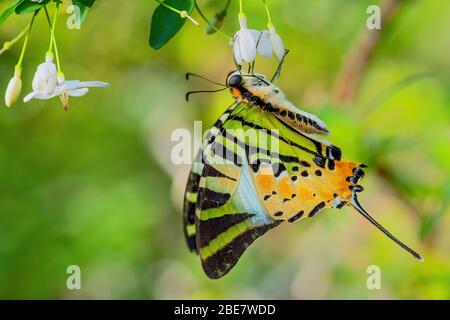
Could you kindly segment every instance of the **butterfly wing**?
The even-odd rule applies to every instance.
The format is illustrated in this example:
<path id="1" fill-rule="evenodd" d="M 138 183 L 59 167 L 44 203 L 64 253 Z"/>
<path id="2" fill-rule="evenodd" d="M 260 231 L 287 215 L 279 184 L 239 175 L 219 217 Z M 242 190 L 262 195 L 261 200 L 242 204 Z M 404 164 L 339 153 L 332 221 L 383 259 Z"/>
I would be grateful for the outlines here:
<path id="1" fill-rule="evenodd" d="M 271 113 L 261 111 L 256 108 L 253 108 L 241 116 L 230 118 L 229 122 L 235 122 L 235 126 L 241 125 L 244 131 L 251 129 L 258 132 L 257 138 L 253 137 L 253 141 L 246 136 L 247 154 L 251 169 L 251 177 L 260 202 L 270 217 L 277 220 L 286 220 L 293 222 L 306 217 L 312 217 L 323 208 L 335 207 L 340 208 L 346 204 L 351 195 L 354 188 L 362 188 L 356 185 L 359 179 L 363 176 L 362 165 L 358 163 L 341 160 L 341 151 L 337 147 L 294 129 Z"/>
<path id="2" fill-rule="evenodd" d="M 245 164 L 240 167 L 226 164 L 212 166 L 205 165 L 200 183 L 197 213 L 198 217 L 197 226 L 197 245 L 202 265 L 205 272 L 210 278 L 219 278 L 226 274 L 237 262 L 243 253 L 255 239 L 259 237 L 272 228 L 278 225 L 279 221 L 273 219 L 266 214 L 264 209 L 259 202 L 257 194 L 250 176 L 250 168 Z M 219 180 L 215 175 L 218 171 L 222 174 Z"/>
<path id="3" fill-rule="evenodd" d="M 314 217 L 322 208 L 341 208 L 346 205 L 354 209 L 386 235 L 418 260 L 423 261 L 420 255 L 395 237 L 367 213 L 358 202 L 357 193 L 364 189 L 356 183 L 365 175 L 363 169 L 366 165 L 341 159 L 341 152 L 339 148 L 306 133 L 300 132 L 297 127 L 293 127 L 275 114 L 266 112 L 262 113 L 255 108 L 246 113 L 243 119 L 236 118 L 229 121 L 240 121 L 244 128 L 258 129 L 261 134 L 254 145 L 264 146 L 265 140 L 271 140 L 267 148 L 249 148 L 248 156 L 251 160 L 252 173 L 251 175 L 261 203 L 269 216 L 280 221 L 294 222 L 306 217 Z"/>
<path id="4" fill-rule="evenodd" d="M 186 239 L 190 248 L 199 254 L 204 271 L 211 278 L 219 278 L 226 274 L 237 262 L 245 250 L 257 238 L 280 223 L 267 215 L 259 200 L 250 174 L 251 170 L 247 162 L 245 150 L 241 148 L 242 140 L 230 139 L 232 131 L 242 129 L 240 124 L 229 120 L 247 113 L 252 106 L 240 103 L 229 109 L 218 121 L 209 132 L 204 140 L 202 147 L 202 160 L 200 164 L 194 164 L 191 171 L 186 191 L 185 200 L 184 218 Z M 195 233 L 192 227 L 195 223 Z"/>
<path id="5" fill-rule="evenodd" d="M 260 236 L 283 221 L 294 222 L 307 217 L 314 217 L 322 208 L 341 208 L 346 205 L 353 207 L 392 239 L 416 257 L 422 258 L 394 237 L 369 216 L 359 204 L 355 193 L 364 190 L 357 183 L 364 174 L 362 164 L 341 159 L 341 152 L 339 148 L 306 133 L 300 132 L 275 115 L 252 105 L 244 103 L 236 103 L 227 110 L 210 130 L 203 141 L 202 148 L 191 171 L 185 195 L 184 218 L 185 234 L 190 249 L 198 253 L 205 273 L 211 278 L 219 278 L 225 275 L 237 262 L 247 247 Z"/>
<path id="6" fill-rule="evenodd" d="M 184 199 L 183 212 L 183 228 L 186 242 L 190 250 L 197 253 L 196 238 L 196 218 L 195 213 L 196 205 L 198 194 L 198 189 L 203 169 L 203 165 L 194 161 L 194 163 L 191 168 L 188 179 L 185 191 Z M 196 157 L 197 158 L 201 157 L 201 152 L 199 152 Z"/>
<path id="7" fill-rule="evenodd" d="M 201 150 L 198 151 L 194 159 L 189 175 L 184 195 L 183 214 L 183 229 L 187 245 L 191 251 L 198 253 L 196 242 L 196 207 L 198 196 L 198 190 L 203 171 L 204 166 L 203 162 L 204 152 L 203 152 L 214 139 L 218 133 L 223 124 L 228 118 L 237 105 L 236 103 L 233 103 L 221 116 L 207 133 L 202 142 Z"/>

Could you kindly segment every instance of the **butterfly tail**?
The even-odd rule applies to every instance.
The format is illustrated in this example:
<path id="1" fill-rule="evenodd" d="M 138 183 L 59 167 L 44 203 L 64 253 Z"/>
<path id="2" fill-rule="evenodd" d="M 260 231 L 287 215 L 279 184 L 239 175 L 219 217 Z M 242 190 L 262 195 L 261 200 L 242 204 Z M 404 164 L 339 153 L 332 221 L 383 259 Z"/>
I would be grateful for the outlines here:
<path id="1" fill-rule="evenodd" d="M 422 262 L 425 260 L 420 256 L 420 255 L 398 239 L 387 230 L 372 217 L 361 205 L 358 200 L 357 196 L 355 192 L 353 192 L 351 199 L 351 204 L 356 211 L 357 211 L 372 224 L 376 227 L 392 240 L 401 247 L 408 252 L 417 259 Z"/>

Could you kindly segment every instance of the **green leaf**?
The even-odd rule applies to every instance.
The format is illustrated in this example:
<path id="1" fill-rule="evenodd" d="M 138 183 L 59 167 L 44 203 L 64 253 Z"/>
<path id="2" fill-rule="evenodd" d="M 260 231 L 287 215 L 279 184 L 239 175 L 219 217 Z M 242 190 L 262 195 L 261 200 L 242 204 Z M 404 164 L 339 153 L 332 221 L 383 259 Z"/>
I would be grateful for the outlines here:
<path id="1" fill-rule="evenodd" d="M 37 10 L 43 7 L 51 1 L 52 0 L 45 0 L 41 3 L 33 2 L 30 0 L 24 0 L 15 8 L 15 12 L 20 15 L 25 14 L 36 11 Z"/>
<path id="2" fill-rule="evenodd" d="M 24 0 L 16 0 L 11 6 L 4 10 L 0 16 L 0 27 L 7 19 L 15 10 Z"/>
<path id="3" fill-rule="evenodd" d="M 72 0 L 73 4 L 76 5 L 77 5 L 81 7 L 80 5 L 82 5 L 82 6 L 90 8 L 94 4 L 95 0 Z M 79 4 L 76 4 L 77 3 Z"/>
<path id="4" fill-rule="evenodd" d="M 73 5 L 78 7 L 80 10 L 80 23 L 84 21 L 86 17 L 90 7 L 92 6 L 95 0 L 89 0 L 91 1 L 85 0 L 72 0 Z M 91 4 L 85 4 L 85 2 L 89 2 Z"/>
<path id="5" fill-rule="evenodd" d="M 183 26 L 186 21 L 175 12 L 160 4 L 155 10 L 152 17 L 149 44 L 154 49 L 159 49 L 164 46 L 167 42 L 175 36 Z M 179 10 L 184 10 L 191 14 L 194 8 L 194 0 L 165 0 L 164 3 Z"/>

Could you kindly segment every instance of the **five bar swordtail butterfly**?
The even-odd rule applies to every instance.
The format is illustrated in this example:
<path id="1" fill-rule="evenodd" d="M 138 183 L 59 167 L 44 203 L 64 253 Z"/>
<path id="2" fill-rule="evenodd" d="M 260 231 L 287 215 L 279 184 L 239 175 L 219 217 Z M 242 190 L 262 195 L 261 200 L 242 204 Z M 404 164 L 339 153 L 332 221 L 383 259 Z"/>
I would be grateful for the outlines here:
<path id="1" fill-rule="evenodd" d="M 211 278 L 220 278 L 233 268 L 244 252 L 256 239 L 285 221 L 291 223 L 316 216 L 323 208 L 340 208 L 347 206 L 354 209 L 396 243 L 422 262 L 422 257 L 395 237 L 375 220 L 359 203 L 357 194 L 364 189 L 357 183 L 364 175 L 364 164 L 340 159 L 342 150 L 317 136 L 329 134 L 326 124 L 314 115 L 301 110 L 288 101 L 278 87 L 261 74 L 244 74 L 236 70 L 228 75 L 226 83 L 235 101 L 220 117 L 210 130 L 206 133 L 189 175 L 184 198 L 183 220 L 185 237 L 190 250 L 199 255 L 205 274 Z"/>

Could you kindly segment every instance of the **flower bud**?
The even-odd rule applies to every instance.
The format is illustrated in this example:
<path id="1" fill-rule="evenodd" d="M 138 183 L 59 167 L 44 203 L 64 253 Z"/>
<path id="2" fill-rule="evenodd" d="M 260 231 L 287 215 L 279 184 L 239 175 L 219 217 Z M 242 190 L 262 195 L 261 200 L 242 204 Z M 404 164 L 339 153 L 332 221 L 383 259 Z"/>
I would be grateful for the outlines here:
<path id="1" fill-rule="evenodd" d="M 20 77 L 20 71 L 16 70 L 15 74 L 14 75 L 9 82 L 9 83 L 6 90 L 5 97 L 5 103 L 7 107 L 11 107 L 18 99 L 21 93 L 22 87 L 22 81 Z"/>
<path id="2" fill-rule="evenodd" d="M 223 24 L 224 20 L 226 16 L 226 11 L 222 11 L 218 13 L 217 13 L 209 22 L 205 29 L 205 33 L 209 35 L 216 33 L 216 30 L 220 30 Z"/>

